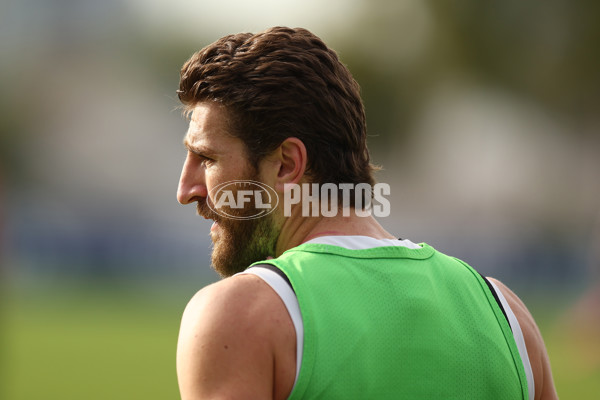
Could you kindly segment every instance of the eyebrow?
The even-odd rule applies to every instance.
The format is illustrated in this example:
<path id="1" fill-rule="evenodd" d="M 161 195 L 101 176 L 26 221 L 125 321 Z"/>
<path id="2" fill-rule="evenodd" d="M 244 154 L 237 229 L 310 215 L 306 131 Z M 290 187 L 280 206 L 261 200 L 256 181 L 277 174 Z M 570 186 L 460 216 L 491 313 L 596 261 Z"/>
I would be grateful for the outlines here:
<path id="1" fill-rule="evenodd" d="M 184 136 L 183 142 L 184 146 L 192 153 L 200 156 L 209 157 L 209 158 L 214 157 L 218 153 L 213 150 L 203 146 L 194 146 L 191 144 L 186 136 L 185 138 Z"/>

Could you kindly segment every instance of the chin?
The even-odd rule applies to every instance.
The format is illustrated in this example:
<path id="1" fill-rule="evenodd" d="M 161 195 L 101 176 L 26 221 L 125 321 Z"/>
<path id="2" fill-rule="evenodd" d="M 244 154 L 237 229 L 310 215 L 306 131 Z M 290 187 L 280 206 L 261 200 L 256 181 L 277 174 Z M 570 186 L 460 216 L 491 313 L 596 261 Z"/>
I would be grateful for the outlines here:
<path id="1" fill-rule="evenodd" d="M 272 219 L 268 217 L 260 219 L 239 221 L 226 221 L 222 220 L 217 224 L 213 224 L 210 234 L 213 243 L 212 260 L 212 265 L 216 272 L 223 277 L 228 277 L 243 271 L 254 262 L 266 259 L 270 255 L 274 255 L 278 234 Z"/>

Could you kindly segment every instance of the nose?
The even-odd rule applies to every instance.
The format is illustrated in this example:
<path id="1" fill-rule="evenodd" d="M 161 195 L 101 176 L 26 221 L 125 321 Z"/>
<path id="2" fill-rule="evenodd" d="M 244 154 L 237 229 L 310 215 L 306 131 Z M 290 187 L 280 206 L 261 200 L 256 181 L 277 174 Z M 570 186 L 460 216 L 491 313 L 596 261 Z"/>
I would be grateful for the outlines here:
<path id="1" fill-rule="evenodd" d="M 180 204 L 189 204 L 195 201 L 199 197 L 207 197 L 208 193 L 205 180 L 205 167 L 195 160 L 194 154 L 188 153 L 182 169 L 177 192 L 177 199 Z"/>

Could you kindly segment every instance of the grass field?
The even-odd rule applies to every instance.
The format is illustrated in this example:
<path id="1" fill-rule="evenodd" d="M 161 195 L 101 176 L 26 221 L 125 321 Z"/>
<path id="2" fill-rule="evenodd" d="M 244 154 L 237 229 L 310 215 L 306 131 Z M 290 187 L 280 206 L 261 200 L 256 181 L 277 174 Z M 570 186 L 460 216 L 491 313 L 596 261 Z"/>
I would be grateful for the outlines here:
<path id="1" fill-rule="evenodd" d="M 175 371 L 175 350 L 181 312 L 195 289 L 189 286 L 185 288 L 163 287 L 157 285 L 134 287 L 80 286 L 12 290 L 2 296 L 4 307 L 1 315 L 0 398 L 8 400 L 57 399 L 115 400 L 124 399 L 179 399 Z M 587 347 L 572 338 L 561 329 L 554 316 L 554 306 L 547 304 L 532 309 L 543 333 L 549 350 L 558 391 L 562 399 L 597 399 L 600 392 L 600 370 L 596 361 L 599 355 L 586 352 Z"/>
<path id="2" fill-rule="evenodd" d="M 50 399 L 177 399 L 178 395 L 175 368 L 175 352 L 180 316 L 192 292 L 184 290 L 176 295 L 171 287 L 167 296 L 157 288 L 135 288 L 131 291 L 93 287 L 66 287 L 43 290 L 13 291 L 6 304 L 4 316 L 2 363 L 3 376 L 0 385 L 0 398 L 13 400 Z"/>

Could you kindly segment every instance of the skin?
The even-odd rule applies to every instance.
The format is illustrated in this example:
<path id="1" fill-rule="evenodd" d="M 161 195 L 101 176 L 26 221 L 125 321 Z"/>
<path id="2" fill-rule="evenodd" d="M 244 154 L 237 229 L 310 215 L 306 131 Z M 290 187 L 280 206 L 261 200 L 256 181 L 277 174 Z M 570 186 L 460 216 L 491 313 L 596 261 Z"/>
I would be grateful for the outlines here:
<path id="1" fill-rule="evenodd" d="M 177 351 L 177 373 L 182 400 L 211 399 L 286 399 L 292 390 L 296 368 L 296 335 L 290 316 L 279 296 L 261 279 L 252 275 L 239 275 L 219 281 L 202 289 L 190 300 L 182 319 Z M 214 103 L 200 103 L 194 110 L 185 141 L 189 151 L 183 167 L 177 195 L 178 201 L 183 204 L 193 203 L 206 196 L 214 185 L 244 176 L 247 169 L 244 144 L 238 139 L 223 133 L 227 131 L 226 110 Z M 274 257 L 312 238 L 325 235 L 359 235 L 392 239 L 396 238 L 383 229 L 373 217 L 341 216 L 331 218 L 301 217 L 301 207 L 292 207 L 292 216 L 284 218 L 280 208 L 273 213 L 273 228 L 280 232 L 275 247 Z M 534 375 L 537 399 L 557 399 L 547 353 L 540 333 L 531 315 L 519 298 L 500 282 L 493 280 L 502 291 L 518 319 L 523 331 Z M 282 198 L 286 183 L 310 182 L 305 174 L 307 162 L 306 150 L 302 142 L 295 138 L 288 138 L 270 155 L 260 162 L 259 171 L 260 180 L 275 189 Z M 210 230 L 215 247 L 219 246 L 219 224 Z"/>
<path id="2" fill-rule="evenodd" d="M 508 287 L 499 281 L 493 278 L 487 278 L 491 281 L 495 283 L 505 297 L 509 305 L 516 317 L 522 330 L 533 374 L 534 374 L 535 399 L 558 399 L 552 375 L 550 363 L 546 348 L 540 331 L 536 324 L 534 319 L 525 305 L 516 294 L 511 291 Z"/>

